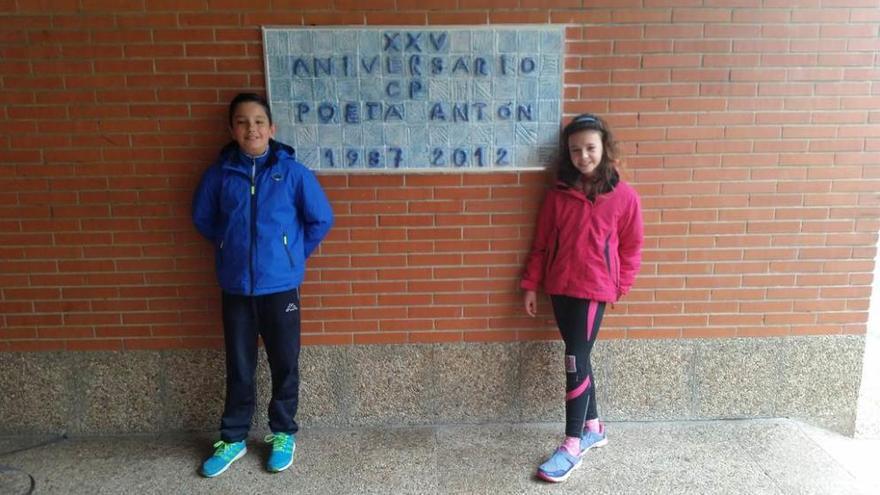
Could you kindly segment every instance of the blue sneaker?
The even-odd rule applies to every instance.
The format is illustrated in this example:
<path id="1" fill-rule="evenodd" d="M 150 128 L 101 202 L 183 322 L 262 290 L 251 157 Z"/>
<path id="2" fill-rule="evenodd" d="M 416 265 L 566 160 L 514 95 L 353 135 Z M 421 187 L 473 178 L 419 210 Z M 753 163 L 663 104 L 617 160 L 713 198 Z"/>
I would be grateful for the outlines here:
<path id="1" fill-rule="evenodd" d="M 553 482 L 560 482 L 564 481 L 570 476 L 571 472 L 581 464 L 581 457 L 569 454 L 565 448 L 560 447 L 553 453 L 549 459 L 539 466 L 537 473 L 538 477 L 546 481 Z"/>
<path id="2" fill-rule="evenodd" d="M 214 454 L 203 463 L 201 470 L 201 474 L 206 477 L 211 478 L 219 475 L 225 471 L 235 461 L 244 456 L 247 451 L 245 441 L 229 443 L 220 440 L 214 444 L 215 450 Z"/>
<path id="3" fill-rule="evenodd" d="M 600 424 L 600 431 L 597 433 L 585 429 L 581 437 L 580 443 L 581 455 L 582 457 L 589 449 L 594 448 L 605 447 L 608 443 L 604 424 Z"/>
<path id="4" fill-rule="evenodd" d="M 280 472 L 291 466 L 296 445 L 295 439 L 295 435 L 284 433 L 274 433 L 265 437 L 265 441 L 272 444 L 272 450 L 267 463 L 267 470 L 271 472 Z"/>

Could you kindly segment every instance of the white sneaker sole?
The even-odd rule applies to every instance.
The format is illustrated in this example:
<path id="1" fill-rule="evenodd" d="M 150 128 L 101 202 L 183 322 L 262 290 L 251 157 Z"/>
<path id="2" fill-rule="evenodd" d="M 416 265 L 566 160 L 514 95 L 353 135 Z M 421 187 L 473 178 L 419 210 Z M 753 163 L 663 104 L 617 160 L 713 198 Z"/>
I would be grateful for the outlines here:
<path id="1" fill-rule="evenodd" d="M 272 473 L 276 473 L 281 472 L 287 469 L 292 465 L 296 449 L 295 446 L 291 453 L 291 457 L 289 462 L 284 466 L 276 469 L 267 469 L 268 471 Z"/>
<path id="2" fill-rule="evenodd" d="M 562 482 L 568 479 L 572 472 L 574 471 L 581 465 L 582 461 L 579 459 L 577 463 L 562 476 L 555 477 L 548 474 L 539 470 L 536 475 L 541 479 L 551 482 L 556 483 Z"/>

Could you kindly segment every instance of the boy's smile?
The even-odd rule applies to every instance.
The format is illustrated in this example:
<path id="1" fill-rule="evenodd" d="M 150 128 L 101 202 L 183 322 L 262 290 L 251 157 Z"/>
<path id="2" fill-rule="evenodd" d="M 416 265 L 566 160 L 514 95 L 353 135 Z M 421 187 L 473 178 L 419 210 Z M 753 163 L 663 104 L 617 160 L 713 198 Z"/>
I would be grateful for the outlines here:
<path id="1" fill-rule="evenodd" d="M 267 150 L 269 139 L 274 137 L 276 129 L 274 124 L 270 123 L 266 112 L 261 105 L 255 102 L 245 102 L 238 105 L 233 116 L 230 131 L 232 138 L 238 143 L 241 150 L 251 156 L 260 156 Z"/>

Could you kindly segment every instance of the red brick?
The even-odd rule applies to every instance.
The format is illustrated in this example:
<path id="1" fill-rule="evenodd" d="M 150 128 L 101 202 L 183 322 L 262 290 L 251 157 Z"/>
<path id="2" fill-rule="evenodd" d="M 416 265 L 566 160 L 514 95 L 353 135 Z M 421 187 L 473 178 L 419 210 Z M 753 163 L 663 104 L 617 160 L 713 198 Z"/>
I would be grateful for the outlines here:
<path id="1" fill-rule="evenodd" d="M 872 38 L 876 37 L 876 27 L 869 24 L 862 25 L 849 23 L 844 25 L 836 24 L 824 24 L 820 26 L 820 37 L 825 38 Z"/>
<path id="2" fill-rule="evenodd" d="M 703 27 L 697 24 L 691 25 L 677 25 L 667 24 L 665 25 L 646 25 L 644 28 L 644 39 L 651 39 L 656 38 L 663 39 L 698 39 L 703 38 Z"/>
<path id="3" fill-rule="evenodd" d="M 387 332 L 389 333 L 366 334 L 355 334 L 353 337 L 353 343 L 357 345 L 382 344 L 397 344 L 406 343 L 408 340 L 408 334 L 400 332 Z"/>
<path id="4" fill-rule="evenodd" d="M 811 53 L 838 52 L 847 51 L 848 44 L 846 40 L 791 40 L 790 51 L 794 53 L 807 52 Z"/>
<path id="5" fill-rule="evenodd" d="M 706 24 L 704 28 L 706 38 L 711 38 L 734 39 L 743 38 L 752 40 L 761 38 L 761 26 L 756 24 L 734 23 L 735 24 L 721 23 L 719 24 Z"/>
<path id="6" fill-rule="evenodd" d="M 350 345 L 354 342 L 352 336 L 347 334 L 312 334 L 303 332 L 302 341 L 303 345 Z"/>
<path id="7" fill-rule="evenodd" d="M 611 11 L 595 9 L 589 10 L 552 10 L 550 13 L 550 22 L 556 24 L 594 24 L 609 23 L 611 18 Z"/>
<path id="8" fill-rule="evenodd" d="M 489 24 L 540 24 L 547 23 L 550 18 L 551 12 L 543 10 L 537 10 L 533 11 L 511 11 L 489 12 Z"/>
<path id="9" fill-rule="evenodd" d="M 624 23 L 667 24 L 671 21 L 672 11 L 668 9 L 655 9 L 639 8 L 643 6 L 637 4 L 634 8 L 619 8 L 615 5 L 615 9 L 611 11 L 611 21 L 617 23 Z"/>
<path id="10" fill-rule="evenodd" d="M 703 55 L 703 67 L 752 67 L 759 65 L 760 57 L 762 56 L 755 54 L 732 54 L 728 55 Z"/>
<path id="11" fill-rule="evenodd" d="M 409 342 L 414 343 L 447 343 L 462 342 L 462 332 L 454 331 L 436 331 L 434 332 L 411 332 L 409 335 Z"/>
<path id="12" fill-rule="evenodd" d="M 732 15 L 730 9 L 723 9 L 703 8 L 695 9 L 679 8 L 673 10 L 672 23 L 693 23 L 697 22 L 712 23 L 714 22 L 727 23 L 731 21 Z"/>

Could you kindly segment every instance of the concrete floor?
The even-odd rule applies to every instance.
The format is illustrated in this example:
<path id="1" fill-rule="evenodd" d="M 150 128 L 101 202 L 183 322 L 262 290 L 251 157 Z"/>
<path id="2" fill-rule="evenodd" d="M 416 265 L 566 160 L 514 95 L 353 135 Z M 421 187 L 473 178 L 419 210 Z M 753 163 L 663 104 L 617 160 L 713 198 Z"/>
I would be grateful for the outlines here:
<path id="1" fill-rule="evenodd" d="M 210 453 L 215 433 L 176 434 L 157 437 L 135 436 L 76 437 L 30 448 L 50 437 L 0 437 L 0 495 L 25 495 L 29 489 L 28 473 L 34 477 L 36 494 L 231 494 L 235 493 L 336 494 L 511 494 L 522 493 L 643 494 L 859 494 L 880 493 L 880 477 L 876 459 L 880 458 L 880 441 L 852 439 L 786 419 L 765 420 L 635 423 L 608 423 L 609 446 L 588 453 L 582 466 L 564 484 L 552 485 L 535 479 L 534 469 L 561 439 L 562 424 L 501 424 L 355 429 L 306 428 L 299 434 L 294 466 L 281 474 L 269 474 L 263 468 L 268 448 L 257 435 L 249 440 L 249 453 L 218 478 L 208 480 L 196 474 L 201 460 Z"/>

